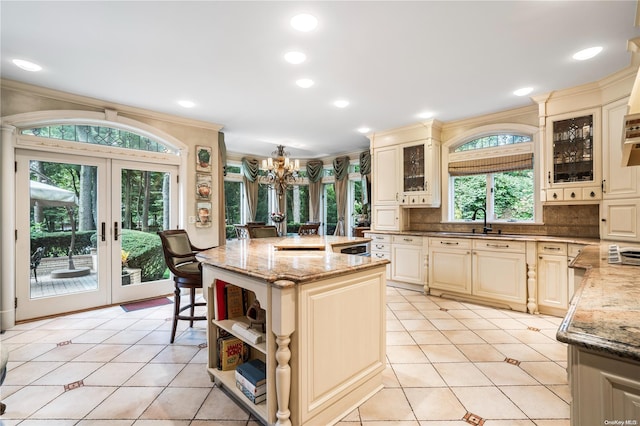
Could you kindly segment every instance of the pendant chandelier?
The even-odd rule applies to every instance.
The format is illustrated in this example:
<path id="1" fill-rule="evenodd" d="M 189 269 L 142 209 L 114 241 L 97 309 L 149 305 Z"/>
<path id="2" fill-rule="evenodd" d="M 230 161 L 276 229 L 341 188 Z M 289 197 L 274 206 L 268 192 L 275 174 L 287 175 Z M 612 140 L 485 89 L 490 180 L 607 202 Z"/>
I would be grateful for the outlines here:
<path id="1" fill-rule="evenodd" d="M 299 160 L 290 160 L 289 153 L 285 151 L 284 145 L 278 145 L 276 150 L 272 152 L 273 158 L 262 159 L 262 168 L 266 173 L 265 180 L 265 184 L 271 188 L 275 189 L 277 194 L 282 195 L 285 191 L 289 184 L 295 183 L 299 177 L 298 172 L 300 168 Z"/>

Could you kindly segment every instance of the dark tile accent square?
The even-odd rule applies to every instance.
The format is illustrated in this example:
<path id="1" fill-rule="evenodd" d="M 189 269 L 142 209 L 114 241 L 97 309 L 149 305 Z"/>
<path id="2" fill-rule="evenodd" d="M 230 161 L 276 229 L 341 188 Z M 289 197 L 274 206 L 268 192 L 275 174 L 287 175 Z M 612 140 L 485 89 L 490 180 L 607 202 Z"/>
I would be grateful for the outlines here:
<path id="1" fill-rule="evenodd" d="M 205 343 L 201 343 L 197 346 L 201 349 L 203 349 L 207 347 L 208 346 L 206 342 Z"/>
<path id="2" fill-rule="evenodd" d="M 68 391 L 84 386 L 83 381 L 81 380 L 74 382 L 64 385 L 64 388 L 65 392 Z"/>
<path id="3" fill-rule="evenodd" d="M 535 327 L 529 326 L 527 329 L 531 331 L 539 332 L 540 330 L 540 329 Z"/>
<path id="4" fill-rule="evenodd" d="M 73 343 L 69 340 L 67 341 L 59 342 L 57 345 L 57 347 L 65 346 L 70 344 Z"/>
<path id="5" fill-rule="evenodd" d="M 485 420 L 480 417 L 479 416 L 469 412 L 467 412 L 463 418 L 464 421 L 472 425 L 476 425 L 479 426 L 484 425 L 485 421 Z"/>
<path id="6" fill-rule="evenodd" d="M 449 310 L 446 308 L 441 307 L 440 310 L 446 312 Z"/>
<path id="7" fill-rule="evenodd" d="M 521 362 L 515 359 L 509 358 L 508 357 L 504 359 L 504 361 L 510 364 L 517 366 L 519 366 L 520 363 Z"/>

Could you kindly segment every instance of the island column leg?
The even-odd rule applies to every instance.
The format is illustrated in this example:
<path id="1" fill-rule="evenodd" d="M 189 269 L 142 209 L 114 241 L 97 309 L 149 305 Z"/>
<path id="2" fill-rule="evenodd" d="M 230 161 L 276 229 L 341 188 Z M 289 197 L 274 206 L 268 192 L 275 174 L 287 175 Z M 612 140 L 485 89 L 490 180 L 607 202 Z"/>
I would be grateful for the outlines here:
<path id="1" fill-rule="evenodd" d="M 275 382 L 277 405 L 277 410 L 276 414 L 277 420 L 276 425 L 285 426 L 291 426 L 291 412 L 289 408 L 292 378 L 291 366 L 289 364 L 292 355 L 290 347 L 291 335 L 295 329 L 295 292 L 294 283 L 283 281 L 276 281 L 277 287 L 273 287 L 272 294 L 272 312 L 271 317 L 272 331 L 276 337 L 276 342 L 277 346 L 275 356 L 277 364 L 275 374 Z"/>

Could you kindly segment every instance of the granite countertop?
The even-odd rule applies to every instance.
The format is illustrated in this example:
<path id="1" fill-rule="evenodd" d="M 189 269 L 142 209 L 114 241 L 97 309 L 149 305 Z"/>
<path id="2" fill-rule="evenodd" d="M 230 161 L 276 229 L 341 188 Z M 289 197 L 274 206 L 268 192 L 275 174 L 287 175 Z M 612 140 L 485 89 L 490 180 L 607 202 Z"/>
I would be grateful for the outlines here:
<path id="1" fill-rule="evenodd" d="M 561 242 L 577 244 L 599 244 L 601 240 L 593 238 L 558 236 L 537 235 L 517 234 L 505 234 L 491 233 L 485 234 L 481 233 L 459 232 L 433 231 L 378 231 L 373 230 L 364 232 L 368 234 L 395 235 L 405 235 L 440 238 L 464 238 L 506 240 L 516 240 L 542 242 Z"/>
<path id="2" fill-rule="evenodd" d="M 560 326 L 556 336 L 559 341 L 630 360 L 640 363 L 640 266 L 634 266 L 608 263 L 608 246 L 614 242 L 604 242 L 598 245 L 585 247 L 572 263 L 570 267 L 586 269 L 583 281 L 573 297 L 567 314 Z M 620 243 L 620 248 L 634 245 L 632 244 Z"/>
<path id="3" fill-rule="evenodd" d="M 334 252 L 332 247 L 341 247 L 370 242 L 369 238 L 325 236 L 294 236 L 290 237 L 248 239 L 229 241 L 226 245 L 200 252 L 196 257 L 202 262 L 219 268 L 260 279 L 281 287 L 307 283 L 331 277 L 387 265 L 388 260 L 369 257 L 344 254 Z"/>

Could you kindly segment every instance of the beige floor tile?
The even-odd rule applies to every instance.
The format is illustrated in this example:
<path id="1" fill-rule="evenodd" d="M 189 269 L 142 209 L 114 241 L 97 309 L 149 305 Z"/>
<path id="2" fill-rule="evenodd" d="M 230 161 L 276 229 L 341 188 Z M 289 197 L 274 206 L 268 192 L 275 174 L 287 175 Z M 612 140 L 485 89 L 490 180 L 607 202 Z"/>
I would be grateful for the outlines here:
<path id="1" fill-rule="evenodd" d="M 567 385 L 547 385 L 547 388 L 562 399 L 564 401 L 568 403 L 569 403 L 573 400 L 572 399 L 569 386 Z"/>
<path id="2" fill-rule="evenodd" d="M 130 347 L 129 345 L 100 344 L 102 345 L 97 345 L 77 356 L 73 361 L 84 362 L 90 361 L 97 362 L 108 362 L 115 358 Z"/>
<path id="3" fill-rule="evenodd" d="M 488 386 L 493 384 L 473 363 L 436 363 L 434 367 L 450 387 L 457 386 Z"/>
<path id="4" fill-rule="evenodd" d="M 242 408 L 232 400 L 218 388 L 213 388 L 196 414 L 195 419 L 202 420 L 240 420 L 247 421 L 249 418 L 249 414 Z"/>
<path id="5" fill-rule="evenodd" d="M 410 388 L 405 390 L 407 397 L 415 415 L 418 420 L 461 420 L 467 411 L 461 404 L 453 392 L 448 388 Z"/>
<path id="6" fill-rule="evenodd" d="M 521 343 L 520 341 L 505 331 L 498 329 L 491 330 L 489 329 L 475 329 L 475 333 L 488 343 L 492 344 L 509 343 Z"/>
<path id="7" fill-rule="evenodd" d="M 484 419 L 526 419 L 525 414 L 514 404 L 496 387 L 456 387 L 450 388 L 458 398 L 466 410 Z"/>
<path id="8" fill-rule="evenodd" d="M 132 426 L 135 421 L 133 420 L 116 420 L 110 419 L 106 420 L 88 419 L 78 421 L 77 426 Z"/>
<path id="9" fill-rule="evenodd" d="M 442 330 L 442 333 L 454 344 L 480 344 L 485 341 L 472 331 L 468 330 Z"/>
<path id="10" fill-rule="evenodd" d="M 403 421 L 416 419 L 402 389 L 383 389 L 359 406 L 360 416 L 363 422 L 370 421 Z"/>
<path id="11" fill-rule="evenodd" d="M 480 319 L 480 316 L 476 313 L 470 310 L 466 309 L 450 309 L 447 311 L 453 318 L 460 319 Z"/>
<path id="12" fill-rule="evenodd" d="M 87 362 L 81 363 L 67 363 L 59 367 L 53 371 L 43 376 L 32 383 L 36 385 L 59 385 L 63 386 L 67 384 L 82 380 L 99 368 L 105 364 L 103 363 Z"/>
<path id="13" fill-rule="evenodd" d="M 195 388 L 171 387 L 165 389 L 151 404 L 141 415 L 140 419 L 191 419 L 200 407 L 210 392 L 209 388 Z"/>
<path id="14" fill-rule="evenodd" d="M 173 345 L 167 346 L 150 361 L 152 363 L 182 363 L 186 364 L 193 358 L 198 351 L 197 346 Z"/>
<path id="15" fill-rule="evenodd" d="M 561 320 L 560 318 L 554 319 L 550 317 L 548 318 L 544 318 L 536 316 L 528 315 L 523 315 L 517 319 L 526 326 L 533 327 L 540 329 L 546 329 L 557 330 L 560 324 Z"/>
<path id="16" fill-rule="evenodd" d="M 167 364 L 158 363 L 156 364 L 147 364 L 143 367 L 124 383 L 125 386 L 167 386 L 185 366 L 185 364 Z"/>
<path id="17" fill-rule="evenodd" d="M 390 426 L 390 422 L 386 421 L 366 421 L 361 423 L 362 426 Z M 417 421 L 396 421 L 392 422 L 393 426 L 420 426 L 420 423 Z M 345 425 L 347 426 L 350 424 L 346 423 Z"/>
<path id="18" fill-rule="evenodd" d="M 418 345 L 408 345 L 404 346 L 388 346 L 386 352 L 387 357 L 390 363 L 424 363 L 428 362 L 428 360 L 424 353 Z"/>
<path id="19" fill-rule="evenodd" d="M 450 344 L 451 342 L 439 331 L 415 331 L 410 333 L 410 334 L 414 341 L 418 344 Z"/>
<path id="20" fill-rule="evenodd" d="M 174 419 L 168 420 L 159 420 L 155 419 L 151 420 L 139 419 L 134 422 L 133 426 L 188 426 L 191 424 L 190 420 L 178 420 Z"/>
<path id="21" fill-rule="evenodd" d="M 87 419 L 137 419 L 162 391 L 163 387 L 120 387 L 107 398 L 86 416 Z"/>
<path id="22" fill-rule="evenodd" d="M 30 361 L 53 349 L 57 347 L 57 345 L 53 343 L 37 343 L 15 344 L 6 343 L 4 339 L 1 344 L 9 346 L 9 361 Z"/>
<path id="23" fill-rule="evenodd" d="M 467 330 L 466 326 L 456 319 L 450 319 L 432 318 L 430 320 L 435 327 L 440 330 Z"/>
<path id="24" fill-rule="evenodd" d="M 213 384 L 205 366 L 201 364 L 187 364 L 169 384 L 170 387 L 178 387 L 209 388 L 213 387 Z"/>
<path id="25" fill-rule="evenodd" d="M 426 318 L 430 320 L 433 319 L 453 319 L 453 317 L 446 311 L 445 311 L 438 309 L 432 309 L 428 310 L 421 310 L 421 312 L 424 316 Z"/>
<path id="26" fill-rule="evenodd" d="M 520 341 L 524 343 L 531 344 L 554 344 L 555 341 L 542 333 L 538 331 L 526 330 L 506 330 L 506 332 L 510 334 L 516 338 Z"/>
<path id="27" fill-rule="evenodd" d="M 386 388 L 399 388 L 400 384 L 395 373 L 395 372 L 390 364 L 387 364 L 383 372 L 383 386 Z"/>
<path id="28" fill-rule="evenodd" d="M 26 385 L 30 384 L 64 364 L 63 362 L 25 362 L 14 368 L 12 368 L 12 363 L 7 364 L 9 368 L 3 385 Z"/>
<path id="29" fill-rule="evenodd" d="M 78 344 L 72 343 L 67 345 L 58 346 L 45 353 L 38 357 L 33 360 L 35 361 L 68 361 L 77 357 L 95 346 L 95 344 Z"/>
<path id="30" fill-rule="evenodd" d="M 453 301 L 441 298 L 434 300 L 434 302 L 441 308 L 443 308 L 449 310 L 458 310 L 465 309 L 465 306 L 461 302 Z"/>
<path id="31" fill-rule="evenodd" d="M 473 330 L 492 329 L 498 329 L 498 326 L 486 319 L 482 318 L 461 318 L 458 320 L 468 328 Z"/>
<path id="32" fill-rule="evenodd" d="M 20 419 L 25 419 L 57 397 L 64 392 L 63 386 L 28 386 L 14 393 L 6 398 L 2 397 L 2 402 L 6 404 L 7 408 L 1 420 Z"/>
<path id="33" fill-rule="evenodd" d="M 73 343 L 101 343 L 105 340 L 109 338 L 118 332 L 118 330 L 89 330 L 73 339 Z"/>
<path id="34" fill-rule="evenodd" d="M 570 421 L 568 420 L 536 420 L 536 426 L 570 426 Z"/>
<path id="35" fill-rule="evenodd" d="M 407 331 L 430 330 L 436 330 L 436 329 L 431 322 L 423 318 L 421 319 L 412 319 L 400 320 L 401 323 Z"/>
<path id="36" fill-rule="evenodd" d="M 470 426 L 468 425 L 470 424 L 463 420 L 442 421 L 430 421 L 422 420 L 418 422 L 420 426 Z"/>
<path id="37" fill-rule="evenodd" d="M 565 419 L 569 418 L 569 405 L 564 401 L 544 386 L 505 386 L 501 388 L 502 392 L 522 410 L 529 418 L 552 419 L 556 418 Z"/>
<path id="38" fill-rule="evenodd" d="M 85 318 L 80 321 L 76 318 L 66 317 L 60 317 L 54 319 L 46 324 L 46 329 L 51 330 L 77 329 L 84 330 L 90 330 L 95 328 L 108 321 L 108 319 L 102 318 Z"/>
<path id="39" fill-rule="evenodd" d="M 412 320 L 410 319 L 419 320 L 424 319 L 424 316 L 420 311 L 416 310 L 409 310 L 405 311 L 394 311 L 394 314 L 397 319 L 402 320 Z"/>
<path id="40" fill-rule="evenodd" d="M 518 366 L 505 362 L 483 362 L 475 364 L 477 368 L 481 370 L 496 386 L 510 385 L 539 385 L 537 381 Z"/>
<path id="41" fill-rule="evenodd" d="M 408 332 L 404 331 L 400 331 L 396 332 L 386 332 L 386 342 L 387 346 L 402 345 L 410 345 L 416 343 Z"/>
<path id="42" fill-rule="evenodd" d="M 526 330 L 527 326 L 521 322 L 517 320 L 510 318 L 491 318 L 487 319 L 494 324 L 499 328 L 503 330 Z"/>
<path id="43" fill-rule="evenodd" d="M 444 387 L 446 384 L 431 364 L 425 364 L 393 364 L 392 366 L 398 378 L 400 385 L 404 388 L 429 387 Z"/>
<path id="44" fill-rule="evenodd" d="M 139 320 L 134 317 L 135 313 L 131 311 L 126 318 L 114 318 L 107 321 L 95 328 L 100 329 L 116 330 L 120 332 L 123 330 L 125 330 Z"/>
<path id="45" fill-rule="evenodd" d="M 144 330 L 151 331 L 155 330 L 159 327 L 163 326 L 166 322 L 162 319 L 141 319 L 127 328 L 129 330 Z"/>
<path id="46" fill-rule="evenodd" d="M 544 385 L 561 384 L 567 384 L 567 371 L 554 362 L 521 362 L 520 367 L 539 382 Z"/>
<path id="47" fill-rule="evenodd" d="M 566 362 L 568 354 L 567 349 L 567 345 L 563 343 L 556 342 L 556 343 L 545 344 L 533 343 L 529 344 L 530 347 L 550 359 L 557 362 Z"/>
<path id="48" fill-rule="evenodd" d="M 500 310 L 496 309 L 492 309 L 488 308 L 490 309 L 474 309 L 474 313 L 475 311 L 480 317 L 489 319 L 504 318 L 509 318 L 509 316 L 504 312 Z"/>
<path id="49" fill-rule="evenodd" d="M 467 344 L 457 345 L 457 348 L 467 357 L 469 361 L 476 362 L 480 362 L 503 361 L 505 357 L 503 354 L 494 349 L 492 345 L 484 343 L 486 344 Z"/>
<path id="50" fill-rule="evenodd" d="M 494 344 L 495 349 L 499 351 L 505 355 L 505 357 L 511 358 L 520 361 L 548 361 L 548 358 L 547 358 L 538 352 L 534 350 L 525 344 L 521 343 L 515 344 Z"/>
<path id="51" fill-rule="evenodd" d="M 146 365 L 143 363 L 119 363 L 111 362 L 103 366 L 95 371 L 83 380 L 84 386 L 121 386 L 141 369 Z"/>
<path id="52" fill-rule="evenodd" d="M 517 420 L 516 419 L 502 420 L 490 419 L 483 424 L 486 426 L 538 426 L 533 421 L 529 420 L 521 420 L 523 419 Z"/>
<path id="53" fill-rule="evenodd" d="M 131 347 L 122 353 L 112 360 L 114 362 L 148 362 L 164 349 L 165 346 L 161 345 L 144 345 L 138 344 Z"/>
<path id="54" fill-rule="evenodd" d="M 420 349 L 425 353 L 430 362 L 434 363 L 453 362 L 467 362 L 469 361 L 462 352 L 457 349 L 456 346 L 449 344 L 450 345 L 443 344 L 441 345 L 436 344 L 432 345 L 420 345 Z"/>
<path id="55" fill-rule="evenodd" d="M 207 364 L 208 362 L 208 349 L 206 346 L 202 348 L 199 348 L 198 352 L 196 353 L 189 363 L 192 364 Z"/>
<path id="56" fill-rule="evenodd" d="M 405 329 L 401 321 L 395 318 L 391 319 L 387 319 L 386 322 L 386 331 L 405 331 Z"/>
<path id="57" fill-rule="evenodd" d="M 358 409 L 354 409 L 342 419 L 341 418 L 341 422 L 360 422 L 360 418 L 359 411 Z"/>
<path id="58" fill-rule="evenodd" d="M 438 310 L 439 308 L 435 303 L 426 301 L 420 301 L 411 299 L 411 303 L 413 304 L 415 308 L 422 312 L 429 310 L 429 311 L 434 310 Z"/>
<path id="59" fill-rule="evenodd" d="M 105 343 L 116 344 L 134 344 L 138 342 L 147 335 L 150 331 L 142 330 L 124 330 L 115 334 L 109 338 L 104 341 Z"/>
<path id="60" fill-rule="evenodd" d="M 38 419 L 81 419 L 83 418 L 118 388 L 114 387 L 94 387 L 82 386 L 65 392 L 32 415 L 31 418 Z"/>
<path id="61" fill-rule="evenodd" d="M 387 307 L 393 311 L 395 312 L 400 311 L 416 311 L 416 308 L 410 303 L 406 301 L 398 302 L 391 302 L 387 301 Z"/>
<path id="62" fill-rule="evenodd" d="M 170 344 L 171 332 L 170 330 L 155 330 L 150 332 L 145 336 L 137 342 L 137 344 L 156 345 L 165 345 Z"/>

